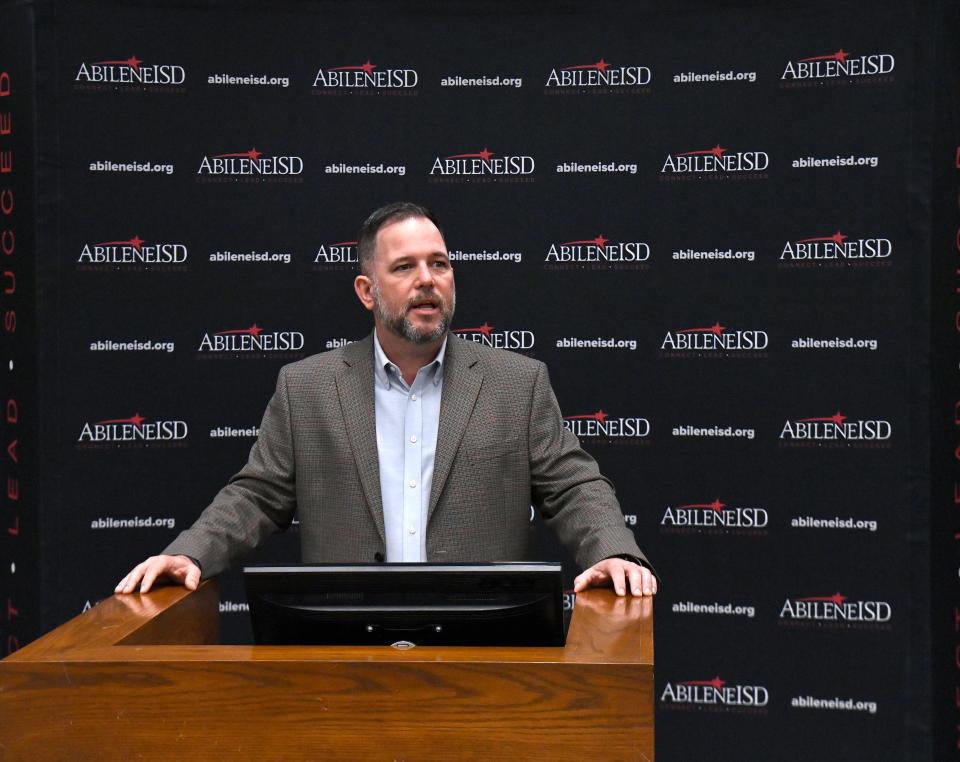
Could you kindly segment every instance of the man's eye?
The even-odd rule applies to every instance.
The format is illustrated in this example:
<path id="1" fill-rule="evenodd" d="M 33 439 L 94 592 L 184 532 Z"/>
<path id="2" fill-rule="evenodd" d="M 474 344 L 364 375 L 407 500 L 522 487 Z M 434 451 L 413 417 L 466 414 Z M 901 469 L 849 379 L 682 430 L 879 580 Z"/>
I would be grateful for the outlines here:
<path id="1" fill-rule="evenodd" d="M 449 267 L 449 263 L 445 261 L 438 261 L 434 262 L 434 267 L 436 267 L 440 269 L 445 269 Z"/>

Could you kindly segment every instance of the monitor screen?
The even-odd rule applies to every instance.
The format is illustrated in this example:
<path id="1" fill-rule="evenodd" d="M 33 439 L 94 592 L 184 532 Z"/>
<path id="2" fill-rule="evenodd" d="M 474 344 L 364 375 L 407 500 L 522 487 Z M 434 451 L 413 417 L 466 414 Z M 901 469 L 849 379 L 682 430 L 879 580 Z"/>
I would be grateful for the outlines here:
<path id="1" fill-rule="evenodd" d="M 390 645 L 405 649 L 416 645 L 563 646 L 565 641 L 562 605 L 562 576 L 560 563 L 526 563 L 444 564 L 399 563 L 395 564 L 279 565 L 244 567 L 244 577 L 254 636 L 256 644 L 351 645 Z"/>

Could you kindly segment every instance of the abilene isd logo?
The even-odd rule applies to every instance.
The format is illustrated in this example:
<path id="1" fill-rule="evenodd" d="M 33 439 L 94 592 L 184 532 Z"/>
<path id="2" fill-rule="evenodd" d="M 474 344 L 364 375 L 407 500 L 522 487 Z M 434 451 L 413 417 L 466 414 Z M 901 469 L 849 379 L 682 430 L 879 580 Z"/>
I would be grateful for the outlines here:
<path id="1" fill-rule="evenodd" d="M 129 240 L 115 240 L 84 244 L 77 259 L 78 265 L 106 265 L 127 266 L 131 266 L 158 265 L 183 265 L 188 257 L 188 250 L 184 244 L 174 243 L 157 243 L 147 242 L 136 235 Z"/>
<path id="2" fill-rule="evenodd" d="M 894 56 L 884 53 L 853 56 L 842 48 L 832 53 L 807 57 L 787 62 L 781 80 L 793 81 L 798 80 L 848 78 L 891 74 L 896 66 Z"/>
<path id="3" fill-rule="evenodd" d="M 505 178 L 530 180 L 535 171 L 535 161 L 532 156 L 517 154 L 498 154 L 485 147 L 479 152 L 463 153 L 435 157 L 429 173 L 433 178 L 483 178 L 500 179 Z"/>
<path id="4" fill-rule="evenodd" d="M 731 506 L 717 498 L 710 503 L 686 504 L 667 507 L 661 519 L 660 524 L 664 532 L 681 534 L 698 533 L 705 529 L 718 530 L 722 533 L 734 530 L 763 530 L 769 525 L 769 515 L 766 509 L 754 507 Z"/>
<path id="5" fill-rule="evenodd" d="M 117 418 L 84 423 L 77 441 L 81 445 L 99 446 L 156 443 L 172 443 L 181 442 L 187 438 L 188 432 L 187 422 L 180 420 L 164 420 L 150 421 L 138 412 L 127 418 Z"/>
<path id="6" fill-rule="evenodd" d="M 688 328 L 666 332 L 660 347 L 662 356 L 678 356 L 673 353 L 685 353 L 681 356 L 693 356 L 693 353 L 759 352 L 768 348 L 769 336 L 764 330 L 741 330 L 729 331 L 728 327 L 717 322 L 711 326 Z"/>
<path id="7" fill-rule="evenodd" d="M 642 417 L 616 417 L 612 416 L 601 409 L 596 412 L 563 416 L 564 427 L 580 439 L 606 439 L 610 441 L 632 441 L 643 440 L 650 435 L 651 427 L 649 420 Z"/>
<path id="8" fill-rule="evenodd" d="M 360 90 L 411 90 L 418 85 L 418 74 L 416 70 L 408 68 L 380 68 L 369 60 L 361 64 L 329 67 L 318 69 L 313 85 L 314 90 L 335 90 L 339 91 Z"/>
<path id="9" fill-rule="evenodd" d="M 304 347 L 305 339 L 304 334 L 298 331 L 266 331 L 255 323 L 251 327 L 225 330 L 213 333 L 204 333 L 197 351 L 213 356 L 225 353 L 263 353 L 296 352 Z"/>
<path id="10" fill-rule="evenodd" d="M 169 64 L 155 64 L 147 65 L 134 54 L 123 60 L 106 60 L 80 64 L 74 82 L 89 84 L 124 84 L 147 85 L 182 85 L 186 76 L 184 66 Z"/>
<path id="11" fill-rule="evenodd" d="M 652 76 L 650 67 L 637 65 L 613 66 L 602 58 L 594 63 L 576 65 L 552 69 L 547 78 L 544 88 L 639 88 L 650 84 Z"/>
<path id="12" fill-rule="evenodd" d="M 712 148 L 668 154 L 661 169 L 661 175 L 727 174 L 748 173 L 763 173 L 770 165 L 769 155 L 763 151 L 734 151 L 718 144 Z"/>
<path id="13" fill-rule="evenodd" d="M 882 264 L 887 265 L 893 252 L 892 241 L 883 237 L 853 238 L 839 230 L 831 234 L 807 237 L 785 242 L 779 261 L 785 266 L 819 266 L 823 264 L 871 265 Z"/>
<path id="14" fill-rule="evenodd" d="M 836 591 L 833 595 L 786 598 L 779 614 L 780 625 L 813 625 L 843 627 L 858 627 L 864 625 L 884 625 L 892 620 L 892 608 L 889 602 L 877 600 L 855 600 Z"/>
<path id="15" fill-rule="evenodd" d="M 651 253 L 649 244 L 641 241 L 616 241 L 609 239 L 601 233 L 592 238 L 564 241 L 550 244 L 545 255 L 546 269 L 595 269 L 602 267 L 613 269 L 647 269 Z"/>
<path id="16" fill-rule="evenodd" d="M 818 417 L 809 417 L 786 421 L 779 436 L 780 441 L 817 442 L 864 442 L 871 443 L 886 442 L 892 438 L 892 424 L 885 420 L 852 420 L 838 410 L 834 415 Z"/>
<path id="17" fill-rule="evenodd" d="M 314 270 L 341 269 L 345 266 L 352 266 L 358 263 L 357 241 L 343 241 L 320 245 L 314 259 Z"/>
<path id="18" fill-rule="evenodd" d="M 659 698 L 660 703 L 666 708 L 691 708 L 711 707 L 733 711 L 738 710 L 761 710 L 769 704 L 769 690 L 763 685 L 744 685 L 731 683 L 717 676 L 711 679 L 699 680 L 691 680 L 667 683 Z"/>
<path id="19" fill-rule="evenodd" d="M 495 326 L 489 324 L 485 321 L 482 325 L 475 327 L 469 327 L 453 329 L 452 333 L 465 340 L 469 340 L 487 346 L 512 350 L 531 350 L 535 345 L 535 336 L 533 332 L 528 330 L 503 329 L 495 331 Z"/>
<path id="20" fill-rule="evenodd" d="M 302 174 L 304 167 L 303 159 L 298 156 L 289 155 L 283 156 L 268 156 L 254 147 L 247 151 L 232 153 L 223 153 L 203 156 L 196 175 L 209 176 L 293 176 Z"/>

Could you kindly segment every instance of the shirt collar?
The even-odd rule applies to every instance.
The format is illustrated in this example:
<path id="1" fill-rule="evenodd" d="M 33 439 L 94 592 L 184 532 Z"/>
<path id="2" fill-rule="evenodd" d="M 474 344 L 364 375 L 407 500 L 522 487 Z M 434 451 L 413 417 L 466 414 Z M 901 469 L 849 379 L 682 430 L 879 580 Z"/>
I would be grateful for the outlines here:
<path id="1" fill-rule="evenodd" d="M 377 382 L 388 390 L 394 382 L 402 379 L 402 375 L 398 366 L 389 360 L 385 354 L 379 341 L 375 328 L 373 337 L 374 351 L 374 371 Z M 443 365 L 449 332 L 445 337 L 435 358 L 424 367 L 429 369 L 428 373 L 432 373 L 432 382 L 435 387 L 442 381 L 443 371 Z"/>

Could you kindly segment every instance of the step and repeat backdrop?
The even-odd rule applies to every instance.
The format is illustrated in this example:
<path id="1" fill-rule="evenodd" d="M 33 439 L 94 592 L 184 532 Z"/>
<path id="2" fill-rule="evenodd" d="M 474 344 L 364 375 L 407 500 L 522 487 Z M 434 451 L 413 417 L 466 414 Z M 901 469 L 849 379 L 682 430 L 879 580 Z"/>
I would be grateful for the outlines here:
<path id="1" fill-rule="evenodd" d="M 185 529 L 247 456 L 281 365 L 366 336 L 372 324 L 353 294 L 358 226 L 373 207 L 401 198 L 426 204 L 442 219 L 459 289 L 454 338 L 523 353 L 547 363 L 565 421 L 617 487 L 625 519 L 663 578 L 656 606 L 658 754 L 664 759 L 902 759 L 911 753 L 927 677 L 910 666 L 921 644 L 910 576 L 925 524 L 917 391 L 922 385 L 928 255 L 917 234 L 916 94 L 935 73 L 917 68 L 917 18 L 908 3 L 797 3 L 788 6 L 541 2 L 194 4 L 172 7 L 85 1 L 41 6 L 36 17 L 37 290 L 40 425 L 37 601 L 42 628 L 54 626 L 108 596 L 121 575 Z M 250 638 L 242 584 L 234 571 L 221 580 L 224 639 Z M 568 584 L 578 571 L 532 511 L 529 531 L 536 558 L 566 560 Z M 297 560 L 297 524 L 249 560 Z"/>

